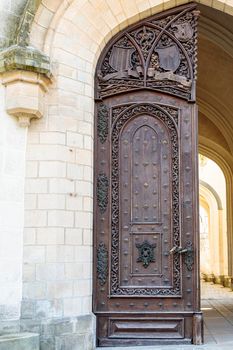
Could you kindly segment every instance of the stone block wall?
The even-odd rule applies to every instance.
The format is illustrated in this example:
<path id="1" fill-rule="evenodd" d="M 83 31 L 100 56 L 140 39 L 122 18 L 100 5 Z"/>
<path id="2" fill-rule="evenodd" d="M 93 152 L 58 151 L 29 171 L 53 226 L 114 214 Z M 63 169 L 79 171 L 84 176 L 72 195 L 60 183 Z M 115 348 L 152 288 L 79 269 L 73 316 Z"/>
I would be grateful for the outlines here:
<path id="1" fill-rule="evenodd" d="M 24 203 L 25 154 L 26 144 L 26 130 L 19 127 L 17 121 L 12 117 L 8 116 L 5 110 L 5 88 L 0 85 L 0 333 L 7 332 L 13 328 L 16 332 L 18 328 L 17 320 L 20 318 L 20 306 L 22 295 L 22 255 L 23 247 Z"/>

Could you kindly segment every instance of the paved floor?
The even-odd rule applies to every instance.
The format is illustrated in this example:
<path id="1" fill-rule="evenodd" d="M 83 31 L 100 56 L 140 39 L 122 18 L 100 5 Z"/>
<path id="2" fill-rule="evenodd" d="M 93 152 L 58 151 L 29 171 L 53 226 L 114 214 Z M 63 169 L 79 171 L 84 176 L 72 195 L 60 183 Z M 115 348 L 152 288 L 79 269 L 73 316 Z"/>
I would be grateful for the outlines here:
<path id="1" fill-rule="evenodd" d="M 205 344 L 201 346 L 187 345 L 179 346 L 175 345 L 165 346 L 131 347 L 127 347 L 127 350 L 198 350 L 233 350 L 233 292 L 229 289 L 221 286 L 203 282 L 202 285 L 202 308 L 204 315 L 204 324 Z M 124 348 L 111 348 L 98 348 L 98 350 L 121 350 Z"/>

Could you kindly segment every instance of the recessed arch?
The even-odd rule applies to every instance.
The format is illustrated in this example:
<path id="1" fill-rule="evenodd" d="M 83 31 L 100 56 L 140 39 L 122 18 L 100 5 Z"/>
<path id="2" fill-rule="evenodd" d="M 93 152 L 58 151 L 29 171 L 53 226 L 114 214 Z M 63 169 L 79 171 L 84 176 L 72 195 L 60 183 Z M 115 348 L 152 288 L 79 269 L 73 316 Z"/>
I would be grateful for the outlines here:
<path id="1" fill-rule="evenodd" d="M 216 191 L 211 185 L 206 182 L 202 180 L 199 181 L 199 182 L 201 186 L 205 187 L 206 188 L 211 192 L 215 199 L 217 203 L 218 209 L 218 210 L 222 210 L 223 208 L 221 199 Z"/>

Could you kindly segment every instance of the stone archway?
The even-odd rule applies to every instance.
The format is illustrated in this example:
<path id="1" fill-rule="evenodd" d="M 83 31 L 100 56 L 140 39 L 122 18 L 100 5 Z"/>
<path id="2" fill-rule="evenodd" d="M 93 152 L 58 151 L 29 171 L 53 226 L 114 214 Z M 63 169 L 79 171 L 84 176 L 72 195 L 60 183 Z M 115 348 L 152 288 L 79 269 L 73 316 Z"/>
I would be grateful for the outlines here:
<path id="1" fill-rule="evenodd" d="M 90 271 L 92 242 L 92 191 L 93 113 L 94 69 L 100 53 L 107 42 L 116 33 L 141 19 L 174 6 L 174 1 L 163 2 L 153 1 L 124 1 L 124 9 L 121 1 L 107 1 L 100 4 L 96 1 L 85 1 L 68 0 L 55 2 L 47 0 L 41 2 L 34 19 L 29 37 L 30 43 L 50 56 L 54 78 L 54 83 L 46 94 L 44 118 L 38 121 L 33 121 L 28 133 L 26 195 L 27 199 L 25 218 L 25 264 L 23 316 L 37 319 L 42 312 L 46 320 L 53 317 L 70 318 L 77 316 L 91 314 L 91 275 Z M 229 206 L 228 216 L 229 220 L 229 242 L 232 242 L 232 191 L 231 108 L 224 108 L 228 101 L 212 95 L 203 96 L 209 86 L 204 85 L 199 91 L 200 102 L 204 97 L 205 103 L 200 103 L 201 110 L 212 136 L 220 131 L 218 138 L 208 140 L 209 134 L 200 135 L 200 146 L 204 153 L 219 160 L 226 174 Z M 203 7 L 204 20 L 200 22 L 200 34 L 204 38 L 203 43 L 207 41 L 214 45 L 208 45 L 207 57 L 217 50 L 220 57 L 230 63 L 232 38 L 228 23 L 228 15 L 232 14 L 231 2 L 226 4 L 221 1 L 213 1 L 211 7 Z M 64 264 L 66 268 L 65 276 L 59 273 L 59 281 L 51 281 L 59 264 Z M 206 102 L 220 113 L 213 117 L 212 112 L 206 113 Z M 91 334 L 91 318 L 86 331 Z M 80 265 L 85 264 L 86 269 L 83 273 Z M 216 10 L 222 14 L 216 19 Z M 20 132 L 26 141 L 26 133 Z M 11 119 L 11 129 L 15 130 Z M 22 28 L 27 21 L 22 21 Z M 49 166 L 48 162 L 52 162 L 53 166 Z M 36 281 L 34 271 L 37 270 Z M 226 87 L 229 81 L 225 79 Z"/>

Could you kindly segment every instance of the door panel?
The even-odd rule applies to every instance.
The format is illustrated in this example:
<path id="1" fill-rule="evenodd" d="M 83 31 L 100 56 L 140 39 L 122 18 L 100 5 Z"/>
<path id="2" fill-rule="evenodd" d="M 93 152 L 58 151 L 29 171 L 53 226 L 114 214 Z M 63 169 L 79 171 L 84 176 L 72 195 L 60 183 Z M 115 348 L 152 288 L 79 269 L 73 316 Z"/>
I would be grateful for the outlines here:
<path id="1" fill-rule="evenodd" d="M 160 343 L 192 343 L 200 344 L 202 340 L 202 316 L 200 312 L 198 238 L 197 135 L 197 110 L 195 102 L 196 22 L 197 12 L 192 4 L 163 13 L 129 28 L 110 43 L 104 51 L 97 66 L 96 85 L 95 135 L 94 232 L 94 271 L 93 308 L 97 318 L 97 341 L 100 346 L 133 345 L 150 345 Z"/>
<path id="2" fill-rule="evenodd" d="M 112 228 L 117 232 L 117 238 L 111 243 L 119 245 L 119 261 L 116 265 L 116 269 L 112 271 L 111 286 L 111 295 L 180 295 L 181 291 L 180 280 L 180 257 L 174 254 L 169 254 L 170 249 L 174 246 L 179 246 L 180 235 L 179 228 L 179 170 L 177 166 L 179 162 L 178 141 L 178 131 L 176 123 L 166 110 L 166 106 L 150 104 L 134 104 L 125 106 L 121 113 L 115 121 L 112 130 L 112 206 L 117 214 L 115 223 L 113 218 Z M 112 250 L 112 259 L 118 259 L 118 250 Z M 174 113 L 178 122 L 178 109 L 173 109 Z"/>

